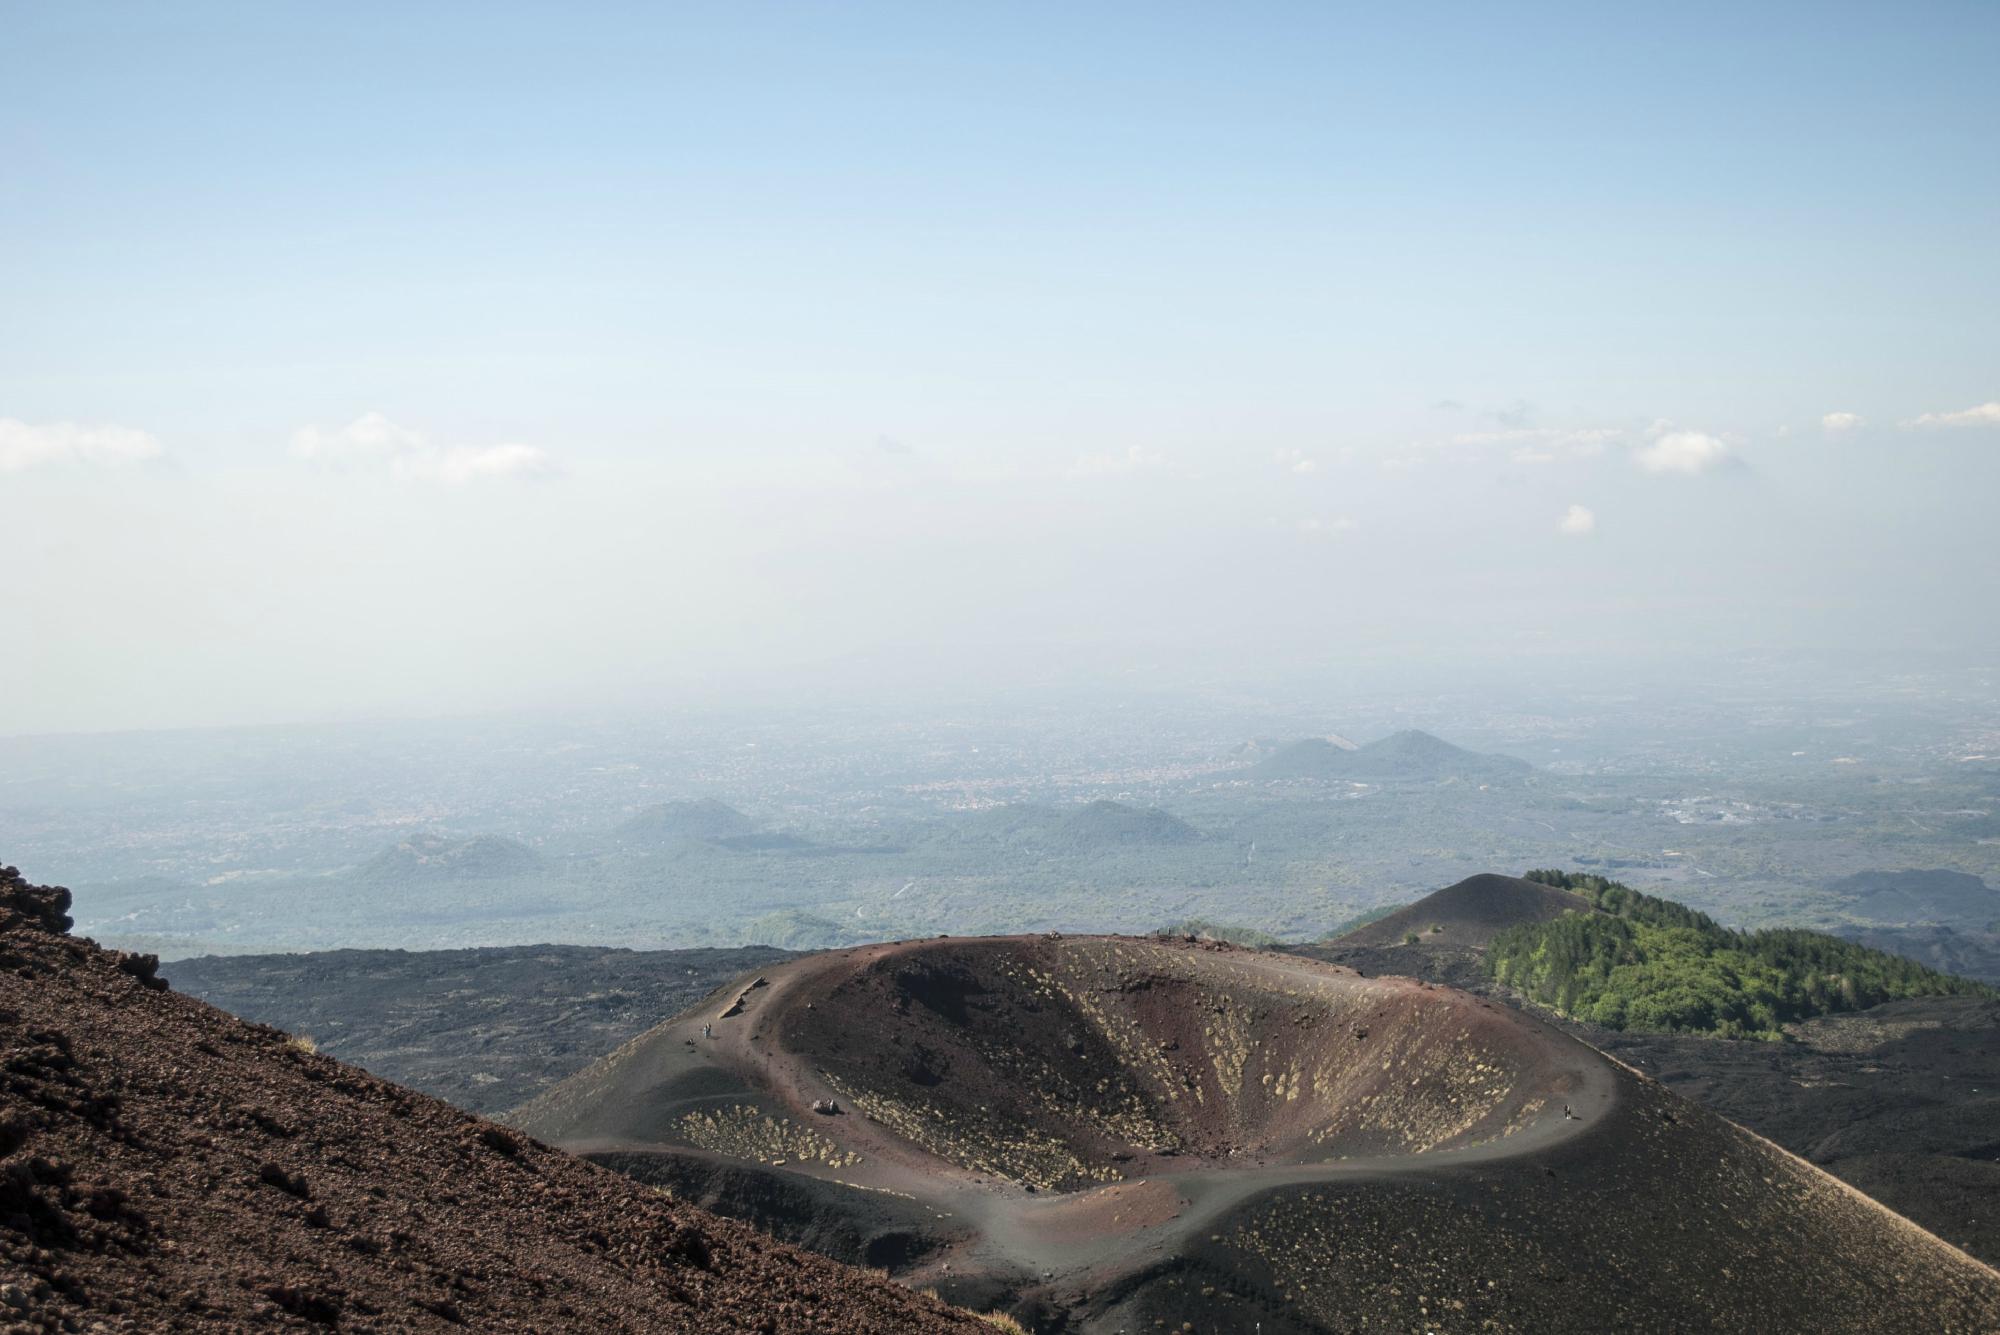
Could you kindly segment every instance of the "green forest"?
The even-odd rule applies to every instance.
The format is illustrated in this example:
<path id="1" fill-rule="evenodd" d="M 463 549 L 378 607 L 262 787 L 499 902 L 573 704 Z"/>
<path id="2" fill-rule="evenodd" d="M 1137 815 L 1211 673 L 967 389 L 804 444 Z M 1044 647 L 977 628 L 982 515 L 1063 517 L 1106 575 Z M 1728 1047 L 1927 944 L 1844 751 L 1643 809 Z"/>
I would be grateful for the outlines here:
<path id="1" fill-rule="evenodd" d="M 1596 875 L 1536 869 L 1525 878 L 1588 895 L 1595 910 L 1507 929 L 1493 939 L 1484 963 L 1490 977 L 1565 1016 L 1615 1030 L 1695 1033 L 1737 1038 L 1782 1039 L 1782 1025 L 1824 1014 L 1858 1010 L 1901 998 L 1958 995 L 1994 996 L 1994 988 L 1940 973 L 1909 960 L 1820 933 L 1792 928 L 1741 932 L 1722 927 L 1707 915 Z"/>

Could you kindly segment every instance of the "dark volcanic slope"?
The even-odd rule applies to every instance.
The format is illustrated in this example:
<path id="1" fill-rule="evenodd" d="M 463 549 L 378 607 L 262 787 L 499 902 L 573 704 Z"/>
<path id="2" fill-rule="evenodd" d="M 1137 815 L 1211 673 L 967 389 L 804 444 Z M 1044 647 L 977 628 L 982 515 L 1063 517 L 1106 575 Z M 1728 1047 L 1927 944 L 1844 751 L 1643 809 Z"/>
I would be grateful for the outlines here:
<path id="1" fill-rule="evenodd" d="M 1589 901 L 1568 891 L 1513 877 L 1482 873 L 1442 889 L 1388 916 L 1365 925 L 1331 943 L 1341 946 L 1395 946 L 1414 932 L 1426 946 L 1482 948 L 1501 930 L 1521 923 L 1547 921 L 1568 912 L 1589 909 Z"/>
<path id="2" fill-rule="evenodd" d="M 474 1111 L 490 1114 L 518 1105 L 670 1015 L 676 1014 L 740 971 L 789 957 L 789 952 L 763 947 L 638 952 L 599 947 L 533 946 L 436 951 L 346 950 L 300 954 L 201 957 L 163 966 L 177 988 L 242 1017 L 311 1037 L 328 1054 Z"/>
<path id="3" fill-rule="evenodd" d="M 1704 1105 L 1767 1136 L 1990 1263 L 2000 1259 L 2000 1002 L 1976 998 L 1928 998 L 1893 1002 L 1855 1014 L 1824 1017 L 1791 1027 L 1794 1041 L 1781 1044 L 1663 1035 L 1592 1033 L 1591 1040 Z"/>
<path id="4" fill-rule="evenodd" d="M 878 1260 L 951 1295 L 1004 1300 L 1046 1329 L 1090 1333 L 1193 1327 L 1281 1335 L 1359 1329 L 1479 1331 L 1989 1331 L 2000 1327 L 2000 1276 L 1818 1170 L 1533 1019 L 1468 995 L 1403 979 L 1375 979 L 1290 956 L 1153 940 L 1043 937 L 906 943 L 805 957 L 742 979 L 690 1014 L 645 1035 L 519 1112 L 519 1124 L 652 1181 L 699 1182 L 726 1207 L 756 1213 L 789 1192 L 826 1236 L 847 1201 L 888 1201 L 859 1222 Z"/>
<path id="5" fill-rule="evenodd" d="M 65 935 L 67 893 L 30 889 L 8 868 L 0 869 L 0 1287 L 16 1329 L 233 1332 L 261 1326 L 340 1326 L 361 1330 L 927 1333 L 991 1328 L 897 1286 L 779 1244 L 440 1103 L 295 1047 L 281 1032 L 247 1024 L 157 985 L 149 959 L 119 956 Z"/>

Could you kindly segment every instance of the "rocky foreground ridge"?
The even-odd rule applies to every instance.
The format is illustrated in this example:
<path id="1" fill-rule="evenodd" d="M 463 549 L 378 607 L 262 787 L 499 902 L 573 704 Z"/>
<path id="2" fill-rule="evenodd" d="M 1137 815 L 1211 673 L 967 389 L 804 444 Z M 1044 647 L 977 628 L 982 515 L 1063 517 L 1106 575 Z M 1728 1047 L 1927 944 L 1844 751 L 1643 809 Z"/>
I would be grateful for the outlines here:
<path id="1" fill-rule="evenodd" d="M 151 957 L 111 952 L 69 935 L 68 891 L 30 886 L 8 866 L 0 869 L 0 1330 L 203 1331 L 309 1327 L 378 1330 L 900 1333 L 992 1330 L 972 1316 L 869 1274 L 784 1245 L 502 1127 L 336 1062 L 281 1031 L 244 1022 L 166 988 Z"/>

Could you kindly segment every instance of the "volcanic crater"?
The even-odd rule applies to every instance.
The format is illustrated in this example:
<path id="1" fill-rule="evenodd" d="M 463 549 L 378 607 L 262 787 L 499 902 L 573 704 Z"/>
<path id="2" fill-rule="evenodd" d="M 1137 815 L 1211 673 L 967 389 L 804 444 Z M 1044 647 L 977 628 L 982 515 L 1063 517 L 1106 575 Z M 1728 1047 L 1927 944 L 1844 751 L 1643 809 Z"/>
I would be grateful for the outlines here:
<path id="1" fill-rule="evenodd" d="M 1062 1192 L 1237 1160 L 1320 1164 L 1469 1147 L 1521 1133 L 1579 1097 L 1590 1073 L 1586 1062 L 1553 1059 L 1513 1014 L 1471 997 L 1218 947 L 1099 937 L 929 943 L 853 960 L 802 981 L 770 1023 L 775 1050 L 805 1058 L 796 1089 L 823 1083 L 828 1097 L 956 1168 L 1024 1188 Z"/>
<path id="2" fill-rule="evenodd" d="M 1050 935 L 906 942 L 806 956 L 742 978 L 517 1111 L 512 1121 L 535 1135 L 844 1259 L 874 1264 L 975 1308 L 1005 1306 L 1040 1331 L 1110 1331 L 1170 1326 L 1308 1332 L 1435 1317 L 1440 1328 L 1570 1329 L 1657 1312 L 1660 1330 L 1822 1311 L 1826 1329 L 1865 1329 L 1920 1271 L 1953 1297 L 1920 1313 L 1974 1330 L 2000 1312 L 1999 1276 L 1820 1173 L 1523 1013 L 1456 990 L 1208 941 Z M 1779 1236 L 1817 1259 L 1780 1266 L 1759 1248 Z M 1640 1260 L 1668 1243 L 1671 1263 Z"/>

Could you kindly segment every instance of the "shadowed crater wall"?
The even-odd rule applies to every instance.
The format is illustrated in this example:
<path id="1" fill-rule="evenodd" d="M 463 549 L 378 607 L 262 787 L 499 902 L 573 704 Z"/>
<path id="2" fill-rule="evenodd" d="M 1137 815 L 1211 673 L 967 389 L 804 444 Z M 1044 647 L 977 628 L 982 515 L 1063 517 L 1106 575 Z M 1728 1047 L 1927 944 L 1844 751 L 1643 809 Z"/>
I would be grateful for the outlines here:
<path id="1" fill-rule="evenodd" d="M 1069 1190 L 1208 1160 L 1254 1157 L 1310 1162 L 1421 1153 L 1503 1139 L 1560 1107 L 1580 1077 L 1549 1056 L 1512 1014 L 1462 994 L 1310 967 L 1287 968 L 1267 955 L 1139 940 L 1045 939 L 936 943 L 816 980 L 777 1022 L 781 1047 L 810 1057 L 822 1079 L 866 1116 L 952 1164 L 1041 1189 Z"/>

